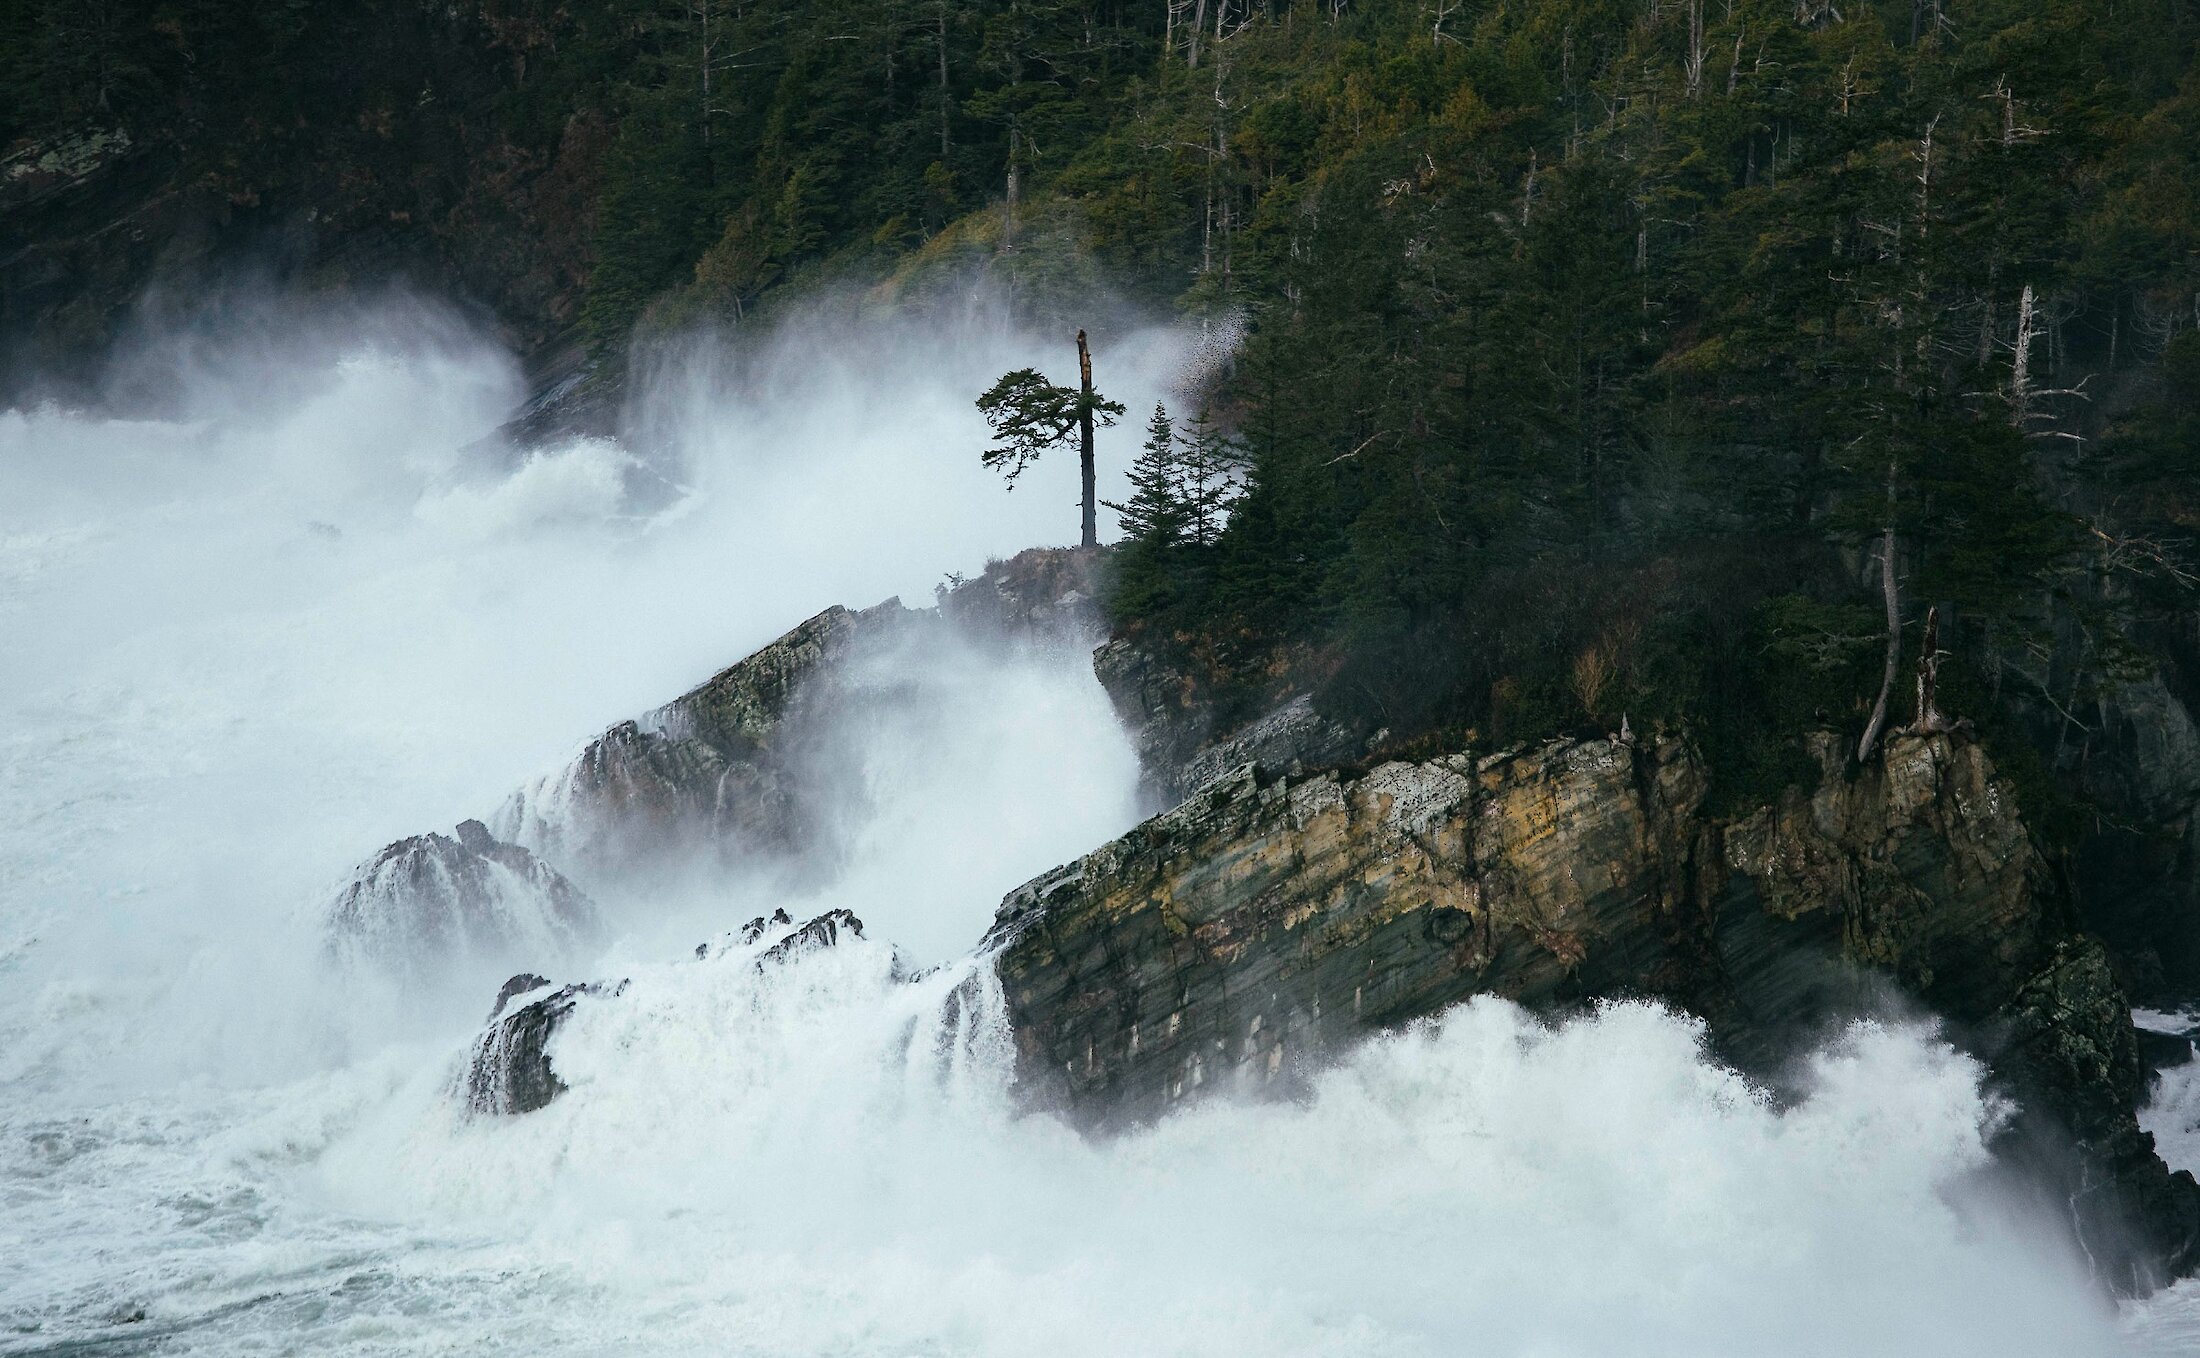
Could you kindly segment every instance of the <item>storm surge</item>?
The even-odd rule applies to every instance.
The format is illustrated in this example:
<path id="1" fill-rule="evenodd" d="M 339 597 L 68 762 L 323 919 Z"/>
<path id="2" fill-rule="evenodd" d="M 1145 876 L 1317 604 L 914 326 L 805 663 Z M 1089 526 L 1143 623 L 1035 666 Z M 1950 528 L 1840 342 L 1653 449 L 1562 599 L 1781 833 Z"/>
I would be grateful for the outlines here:
<path id="1" fill-rule="evenodd" d="M 977 942 L 1004 892 L 1124 830 L 1137 817 L 1137 761 L 1076 649 L 921 648 L 880 658 L 873 681 L 898 695 L 855 741 L 838 856 L 811 877 L 585 883 L 601 923 L 541 958 L 482 957 L 419 989 L 333 965 L 320 926 L 331 892 L 384 844 L 486 814 L 609 724 L 650 710 L 830 604 L 930 603 L 936 583 L 1076 529 L 1074 462 L 1040 465 L 1011 496 L 978 467 L 974 394 L 1006 367 L 1057 365 L 1068 344 L 980 307 L 950 325 L 826 314 L 741 350 L 700 343 L 657 368 L 625 438 L 510 447 L 495 432 L 523 394 L 510 360 L 434 307 L 396 302 L 341 317 L 284 311 L 274 344 L 223 333 L 160 337 L 136 361 L 174 395 L 156 419 L 39 408 L 0 414 L 0 1352 L 951 1354 L 2075 1354 L 2124 1352 L 2134 1332 L 1991 1171 L 1985 1143 L 2005 1111 L 1981 1090 L 1981 1070 L 1924 1024 L 1885 1022 L 1830 1033 L 1777 1099 L 1709 1058 L 1694 1020 L 1636 1003 L 1549 1023 L 1490 999 L 1363 1045 L 1285 1104 L 1209 1100 L 1142 1131 L 1091 1141 L 1019 1105 L 1002 1001 Z M 619 1004 L 581 1007 L 557 1041 L 564 1096 L 523 1118 L 473 1116 L 460 1094 L 470 1044 L 511 961 L 560 980 L 624 981 Z M 693 951 L 771 909 L 855 912 L 867 934 L 766 968 L 741 950 Z M 1136 410 L 1169 393 L 1197 346 L 1164 328 L 1119 331 L 1098 350 L 1102 386 Z M 1113 430 L 1101 466 L 1123 467 L 1136 436 Z"/>

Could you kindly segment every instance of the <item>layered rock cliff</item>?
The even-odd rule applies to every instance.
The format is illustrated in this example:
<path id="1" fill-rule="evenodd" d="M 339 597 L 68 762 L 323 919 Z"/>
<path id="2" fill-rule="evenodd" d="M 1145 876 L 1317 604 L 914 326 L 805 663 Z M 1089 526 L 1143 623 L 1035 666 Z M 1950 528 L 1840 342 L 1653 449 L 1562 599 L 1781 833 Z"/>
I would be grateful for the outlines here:
<path id="1" fill-rule="evenodd" d="M 1155 1118 L 1180 1101 L 1216 1089 L 1283 1092 L 1350 1041 L 1488 992 L 1546 1011 L 1618 994 L 1656 997 L 1704 1016 L 1723 1051 L 1746 1064 L 1775 1057 L 1812 1026 L 1895 993 L 1922 999 L 2000 1061 L 1997 1073 L 2054 1125 L 2025 1143 L 2067 1132 L 2077 1154 L 2033 1157 L 2069 1190 L 2073 1223 L 2115 1285 L 2130 1289 L 2191 1268 L 2200 1239 L 2200 1187 L 2162 1167 L 2134 1120 L 2141 1074 L 2127 1011 L 2096 945 L 2070 935 L 2059 889 L 1982 750 L 1958 737 L 1906 736 L 1850 779 L 1831 737 L 1819 739 L 1820 783 L 1736 819 L 1706 814 L 1704 768 L 1685 739 L 1561 741 L 1542 748 L 1282 776 L 1245 764 L 1127 836 L 1023 887 L 1004 901 L 992 936 L 1028 1096 L 1092 1129 Z"/>
<path id="2" fill-rule="evenodd" d="M 2020 816 L 2014 789 L 1966 734 L 1899 735 L 1863 767 L 1830 732 L 1809 739 L 1817 777 L 1757 804 L 1713 810 L 1707 765 L 1683 732 L 1375 761 L 1358 754 L 1373 742 L 1285 694 L 1270 710 L 1234 723 L 1157 688 L 1143 697 L 1120 642 L 1095 657 L 1127 716 L 1142 727 L 1157 796 L 1226 758 L 1238 760 L 1160 816 L 1008 895 L 983 946 L 994 956 L 1026 1099 L 1096 1133 L 1135 1124 L 1213 1091 L 1282 1096 L 1351 1043 L 1487 992 L 1551 1013 L 1614 996 L 1652 997 L 1701 1016 L 1722 1058 L 1766 1075 L 1834 1019 L 1925 1008 L 1985 1059 L 2018 1111 L 2001 1136 L 2112 1286 L 2138 1291 L 2200 1263 L 2200 1185 L 2166 1170 L 2133 1116 L 2146 1082 L 2121 977 Z M 640 871 L 678 842 L 721 855 L 815 855 L 823 842 L 813 733 L 860 718 L 869 648 L 949 635 L 1068 645 L 1089 624 L 1093 561 L 1073 553 L 1028 554 L 944 593 L 938 610 L 830 610 L 646 718 L 612 728 L 566 770 L 513 798 L 498 827 L 554 859 L 605 873 Z M 578 1005 L 617 1002 L 615 985 L 555 986 L 525 975 L 483 1033 L 467 1088 L 478 1111 L 522 1113 L 558 1095 L 554 1035 Z M 698 949 L 701 965 L 750 954 L 769 966 L 857 927 L 830 916 L 798 928 L 782 914 Z"/>

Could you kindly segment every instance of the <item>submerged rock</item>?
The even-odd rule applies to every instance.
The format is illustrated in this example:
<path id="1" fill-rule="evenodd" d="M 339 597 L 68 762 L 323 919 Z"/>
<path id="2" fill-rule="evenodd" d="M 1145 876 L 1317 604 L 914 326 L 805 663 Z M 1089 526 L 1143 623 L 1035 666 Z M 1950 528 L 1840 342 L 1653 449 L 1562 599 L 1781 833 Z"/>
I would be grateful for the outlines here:
<path id="1" fill-rule="evenodd" d="M 475 1113 L 502 1115 L 524 1114 L 545 1107 L 568 1088 L 552 1067 L 547 1045 L 583 997 L 601 991 L 596 985 L 572 984 L 505 1012 L 507 1001 L 549 985 L 540 978 L 526 974 L 506 983 L 487 1029 L 476 1041 L 465 1084 L 466 1106 Z"/>
<path id="2" fill-rule="evenodd" d="M 2076 1144 L 2054 1172 L 2103 1187 L 2101 1200 L 2136 1227 L 2117 1253 L 2095 1221 L 2078 1223 L 2106 1279 L 2126 1289 L 2191 1268 L 2200 1187 L 2163 1169 L 2133 1118 L 2142 1087 L 2126 1001 L 2104 964 L 2074 962 L 2057 886 L 1982 750 L 1958 736 L 1899 736 L 1881 761 L 1848 777 L 1832 737 L 1819 740 L 1820 783 L 1736 820 L 1707 813 L 1705 767 L 1685 739 L 1558 741 L 1541 748 L 1281 777 L 1244 764 L 1115 842 L 1022 887 L 1002 903 L 992 935 L 1025 1095 L 1092 1129 L 1133 1125 L 1214 1088 L 1282 1092 L 1352 1041 L 1485 992 L 1548 1010 L 1616 994 L 1657 997 L 1703 1016 L 1730 1059 L 1770 1061 L 1813 1026 L 1897 988 L 1958 1021 L 1982 1048 L 2021 1016 L 1997 1069 Z"/>
<path id="3" fill-rule="evenodd" d="M 471 1112 L 490 1115 L 518 1115 L 542 1109 L 568 1089 L 554 1068 L 549 1044 L 584 999 L 616 999 L 624 993 L 628 982 L 569 984 L 552 990 L 550 980 L 525 972 L 508 980 L 499 992 L 483 1032 L 475 1040 L 464 1082 L 464 1101 Z M 756 967 L 782 966 L 851 938 L 863 938 L 863 922 L 846 909 L 833 909 L 819 915 L 762 948 L 755 957 Z M 791 918 L 781 909 L 768 920 L 758 917 L 738 932 L 744 947 L 760 944 L 773 924 L 792 925 Z M 732 951 L 729 942 L 696 948 L 697 961 L 725 957 Z M 515 1005 L 515 1001 L 545 989 L 551 993 Z"/>
<path id="4" fill-rule="evenodd" d="M 398 840 L 363 865 L 326 908 L 325 927 L 330 949 L 340 957 L 400 976 L 420 976 L 473 960 L 538 957 L 546 962 L 561 959 L 600 932 L 601 920 L 592 900 L 562 875 L 521 846 L 494 838 L 480 821 L 468 820 L 458 825 L 453 836 L 431 833 Z"/>

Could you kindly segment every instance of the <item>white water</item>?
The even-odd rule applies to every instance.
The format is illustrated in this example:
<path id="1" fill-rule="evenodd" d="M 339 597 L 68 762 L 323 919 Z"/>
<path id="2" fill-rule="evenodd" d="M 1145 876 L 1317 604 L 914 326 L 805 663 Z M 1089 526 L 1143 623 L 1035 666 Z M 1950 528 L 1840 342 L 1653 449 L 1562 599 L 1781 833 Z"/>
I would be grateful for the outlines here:
<path id="1" fill-rule="evenodd" d="M 0 1353 L 101 1352 L 944 1354 L 2089 1354 L 2178 1345 L 2170 1310 L 2115 1317 L 2038 1227 L 1986 1188 L 1977 1070 L 1917 1028 L 1860 1027 L 1806 1063 L 1803 1100 L 1782 1112 L 1702 1056 L 1689 1022 L 1625 1005 L 1552 1031 L 1493 1001 L 1360 1051 L 1299 1107 L 1210 1105 L 1104 1146 L 1011 1111 L 1002 1034 L 985 1022 L 940 1049 L 932 1019 L 969 964 L 896 984 L 888 938 L 931 960 L 977 937 L 1001 892 L 1123 827 L 1135 768 L 1094 683 L 1075 659 L 956 663 L 909 676 L 920 719 L 879 734 L 854 862 L 828 896 L 869 920 L 873 939 L 781 969 L 685 960 L 687 945 L 757 914 L 755 899 L 620 902 L 619 943 L 575 973 L 632 978 L 619 1003 L 582 1009 L 556 1050 L 570 1093 L 536 1116 L 465 1121 L 448 1088 L 497 977 L 455 1006 L 392 1014 L 321 969 L 313 910 L 348 867 L 387 840 L 478 814 L 612 720 L 649 708 L 829 602 L 922 601 L 934 579 L 1072 530 L 1073 469 L 1046 466 L 1011 497 L 977 470 L 970 396 L 1000 369 L 1054 356 L 992 323 L 923 336 L 821 327 L 766 367 L 763 396 L 695 380 L 660 397 L 665 444 L 575 443 L 513 463 L 462 452 L 515 398 L 509 364 L 429 312 L 397 308 L 287 335 L 278 355 L 192 347 L 185 419 L 132 425 L 55 412 L 0 415 Z M 1153 336 L 1101 349 L 1102 383 L 1138 410 L 1165 384 L 1172 346 Z"/>

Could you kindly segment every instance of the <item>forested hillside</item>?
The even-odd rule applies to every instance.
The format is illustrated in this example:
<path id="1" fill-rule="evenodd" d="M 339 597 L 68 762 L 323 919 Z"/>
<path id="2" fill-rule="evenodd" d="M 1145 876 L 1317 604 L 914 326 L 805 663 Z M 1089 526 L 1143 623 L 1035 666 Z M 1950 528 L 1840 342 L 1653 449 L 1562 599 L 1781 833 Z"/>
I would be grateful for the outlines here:
<path id="1" fill-rule="evenodd" d="M 2189 685 L 2195 648 L 2188 546 L 2200 425 L 2200 7 L 2187 0 L 1348 0 L 787 0 L 498 0 L 261 5 L 229 0 L 5 0 L 0 137 L 19 142 L 10 184 L 65 139 L 119 133 L 181 186 L 270 231 L 308 213 L 322 239 L 363 234 L 442 265 L 534 347 L 573 341 L 616 356 L 635 330 L 743 317 L 814 280 L 854 281 L 904 299 L 961 267 L 991 271 L 1038 311 L 1065 314 L 1097 286 L 1244 330 L 1237 362 L 1148 460 L 1148 499 L 1118 573 L 1118 620 L 1226 703 L 1299 686 L 1400 738 L 1470 729 L 1491 740 L 1687 720 L 1730 790 L 1795 773 L 1798 729 L 1969 721 L 2027 731 L 2041 807 L 2080 811 L 2041 774 L 2096 735 L 2083 710 L 2104 687 L 2157 666 Z M 18 327 L 70 286 L 13 289 Z M 1939 653 L 1921 712 L 1917 664 L 1929 610 Z M 1219 533 L 1214 497 L 1242 492 Z"/>

